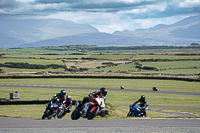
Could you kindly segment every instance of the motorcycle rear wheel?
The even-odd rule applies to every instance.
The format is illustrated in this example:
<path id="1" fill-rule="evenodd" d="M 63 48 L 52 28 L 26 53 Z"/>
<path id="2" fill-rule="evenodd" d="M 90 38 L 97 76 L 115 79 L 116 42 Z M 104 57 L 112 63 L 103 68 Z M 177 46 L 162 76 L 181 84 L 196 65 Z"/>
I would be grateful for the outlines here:
<path id="1" fill-rule="evenodd" d="M 89 108 L 89 111 L 87 115 L 87 119 L 89 120 L 91 120 L 96 116 L 97 116 L 98 113 L 100 108 L 99 107 L 98 105 L 94 111 L 92 111 L 94 107 L 93 106 L 90 110 Z"/>
<path id="2" fill-rule="evenodd" d="M 146 112 L 144 112 L 143 117 L 146 117 L 147 116 Z"/>

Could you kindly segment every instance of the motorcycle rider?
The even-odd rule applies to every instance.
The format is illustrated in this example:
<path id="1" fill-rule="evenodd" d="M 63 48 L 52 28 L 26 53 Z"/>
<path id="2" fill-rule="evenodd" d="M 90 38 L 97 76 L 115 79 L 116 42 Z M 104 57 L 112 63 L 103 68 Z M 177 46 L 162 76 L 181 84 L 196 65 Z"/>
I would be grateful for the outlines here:
<path id="1" fill-rule="evenodd" d="M 61 90 L 60 93 L 55 94 L 51 99 L 51 100 L 55 99 L 59 102 L 61 103 L 66 100 L 65 94 L 66 96 L 66 91 L 65 90 Z"/>
<path id="2" fill-rule="evenodd" d="M 66 113 L 70 113 L 71 112 L 72 104 L 71 96 L 69 94 L 68 96 L 67 94 L 66 99 L 64 103 L 65 112 L 63 115 L 67 114 Z"/>
<path id="3" fill-rule="evenodd" d="M 100 97 L 104 96 L 105 97 L 107 94 L 107 89 L 103 87 L 101 88 L 99 89 L 101 90 L 93 92 L 88 95 L 90 97 L 84 97 L 81 104 L 79 104 L 78 109 L 78 111 L 81 111 L 84 104 L 90 101 L 91 98 L 95 98 L 99 96 Z M 107 100 L 106 99 L 106 98 L 103 99 Z"/>
<path id="4" fill-rule="evenodd" d="M 135 105 L 139 102 L 140 102 L 139 106 L 141 107 L 140 111 L 141 109 L 141 113 L 146 114 L 146 110 L 145 109 L 147 106 L 147 102 L 144 95 L 141 95 L 141 98 L 137 100 L 137 101 L 132 104 Z"/>
<path id="5" fill-rule="evenodd" d="M 60 93 L 55 94 L 51 99 L 52 100 L 57 100 L 57 101 L 59 104 L 60 102 L 59 107 L 63 104 L 62 103 L 64 104 L 66 101 L 66 96 L 65 98 L 66 92 L 65 90 L 61 90 Z M 56 116 L 56 112 L 54 113 L 50 116 L 48 117 L 55 117 Z"/>

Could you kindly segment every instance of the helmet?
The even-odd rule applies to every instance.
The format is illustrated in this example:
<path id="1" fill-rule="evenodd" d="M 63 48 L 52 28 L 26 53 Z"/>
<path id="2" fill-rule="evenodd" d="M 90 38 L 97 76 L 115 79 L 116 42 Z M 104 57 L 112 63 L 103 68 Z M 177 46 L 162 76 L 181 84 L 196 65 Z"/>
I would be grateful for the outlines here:
<path id="1" fill-rule="evenodd" d="M 71 96 L 69 95 L 67 95 L 66 98 L 67 101 L 70 101 L 71 100 Z"/>
<path id="2" fill-rule="evenodd" d="M 65 90 L 61 90 L 60 93 L 62 97 L 64 97 L 66 93 L 66 91 Z"/>
<path id="3" fill-rule="evenodd" d="M 141 100 L 144 101 L 145 100 L 145 96 L 143 95 L 141 95 Z"/>
<path id="4" fill-rule="evenodd" d="M 104 96 L 108 95 L 107 94 L 107 89 L 103 87 L 101 88 L 100 89 L 100 93 L 105 95 Z"/>

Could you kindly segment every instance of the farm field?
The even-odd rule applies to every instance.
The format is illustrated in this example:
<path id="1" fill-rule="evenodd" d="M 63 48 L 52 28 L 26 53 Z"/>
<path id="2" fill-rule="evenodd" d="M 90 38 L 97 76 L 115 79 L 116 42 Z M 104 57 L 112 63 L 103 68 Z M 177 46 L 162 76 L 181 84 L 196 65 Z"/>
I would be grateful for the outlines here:
<path id="1" fill-rule="evenodd" d="M 159 74 L 164 75 L 186 75 L 196 79 L 199 77 L 200 63 L 200 46 L 168 47 L 106 47 L 84 46 L 67 46 L 65 47 L 54 47 L 40 48 L 8 49 L 0 49 L 1 55 L 0 61 L 1 75 L 24 75 L 64 75 L 70 74 L 93 75 L 109 75 L 132 76 L 140 74 L 157 75 Z M 35 68 L 31 66 L 43 65 L 43 67 L 51 64 L 56 65 L 60 65 L 63 67 L 49 67 L 49 66 L 44 69 L 40 67 Z M 12 66 L 8 63 L 18 63 L 17 66 Z M 25 64 L 19 64 L 21 63 L 26 63 L 27 66 L 19 66 Z M 124 49 L 129 50 L 129 52 L 124 52 Z M 2 65 L 6 63 L 10 65 Z M 64 50 L 66 53 L 62 54 Z M 113 50 L 119 50 L 117 52 Z M 49 53 L 44 52 L 48 51 Z"/>
<path id="2" fill-rule="evenodd" d="M 70 45 L 68 46 L 52 47 L 48 47 L 28 48 L 16 48 L 4 49 L 0 49 L 0 53 L 11 54 L 27 54 L 25 55 L 32 54 L 64 54 L 89 54 L 134 54 L 179 54 L 184 54 L 188 53 L 193 54 L 199 54 L 200 52 L 200 46 L 196 45 L 196 46 L 187 45 L 189 46 L 131 46 L 125 47 L 127 46 L 115 47 L 116 46 L 110 47 L 103 47 L 84 45 Z"/>
<path id="3" fill-rule="evenodd" d="M 68 59 L 64 58 L 61 54 L 55 58 L 51 58 L 51 56 L 47 57 L 47 56 L 32 55 L 32 57 L 25 57 L 25 55 L 5 55 L 4 58 L 0 58 L 0 63 L 12 62 L 15 63 L 26 63 L 40 65 L 48 65 L 53 64 L 66 66 L 68 68 L 74 68 L 74 67 L 78 69 L 83 68 L 87 68 L 87 72 L 111 72 L 128 73 L 132 74 L 137 73 L 154 73 L 183 74 L 199 74 L 200 66 L 200 56 L 193 56 L 187 55 L 189 56 L 166 55 L 162 55 L 164 56 L 159 55 L 159 59 L 167 59 L 171 61 L 156 61 L 148 60 L 149 59 L 158 59 L 157 55 L 151 56 L 153 55 L 134 55 L 136 56 L 130 55 L 98 55 L 100 56 L 94 55 L 87 55 L 88 60 L 86 59 L 81 59 L 80 56 L 76 56 L 76 55 L 68 57 Z M 32 69 L 16 68 L 0 67 L 6 72 L 36 72 L 43 71 L 47 72 L 52 70 L 51 68 L 40 70 Z M 151 70 L 137 69 L 135 63 L 136 61 L 140 61 L 141 65 L 150 67 L 154 67 L 157 69 L 155 70 Z M 66 69 L 62 68 L 64 69 L 54 69 L 53 71 L 61 72 L 64 73 Z M 141 59 L 146 60 L 147 60 L 147 61 L 141 61 Z M 186 69 L 190 72 L 187 73 Z M 173 59 L 174 61 L 170 60 Z M 175 70 L 174 72 L 172 71 Z"/>

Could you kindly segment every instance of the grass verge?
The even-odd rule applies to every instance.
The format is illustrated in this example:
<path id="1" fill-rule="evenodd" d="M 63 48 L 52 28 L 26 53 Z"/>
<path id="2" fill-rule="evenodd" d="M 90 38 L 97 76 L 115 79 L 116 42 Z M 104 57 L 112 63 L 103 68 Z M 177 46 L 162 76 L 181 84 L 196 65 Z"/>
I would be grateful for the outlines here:
<path id="1" fill-rule="evenodd" d="M 183 95 L 165 94 L 151 93 L 129 92 L 125 92 L 109 91 L 107 96 L 106 104 L 107 102 L 107 108 L 109 111 L 109 115 L 102 119 L 124 118 L 126 118 L 126 116 L 129 110 L 128 106 L 118 106 L 121 105 L 130 105 L 140 97 L 140 95 L 144 94 L 151 109 L 151 105 L 174 106 L 183 106 L 198 107 L 199 104 L 200 106 L 200 97 L 198 96 Z M 0 97 L 9 99 L 9 93 L 17 91 L 20 92 L 20 100 L 44 100 L 48 99 L 60 91 L 60 89 L 52 88 L 53 89 L 45 88 L 26 88 L 0 87 Z M 0 112 L 0 116 L 18 117 L 22 117 L 41 118 L 42 115 L 45 109 L 45 105 L 1 105 Z M 71 95 L 73 100 L 82 100 L 83 98 L 84 97 L 89 96 L 87 95 L 93 91 L 90 90 L 67 89 L 67 94 Z M 185 118 L 186 117 L 166 114 L 148 111 L 148 118 L 177 118 L 181 117 Z M 187 111 L 193 113 L 200 114 L 199 110 L 188 109 Z M 179 111 L 185 111 L 187 110 L 179 109 L 174 109 L 172 110 Z M 70 118 L 70 114 L 68 114 L 63 118 Z M 74 110 L 74 106 L 73 105 L 72 111 Z M 155 109 L 157 108 L 152 108 Z"/>

